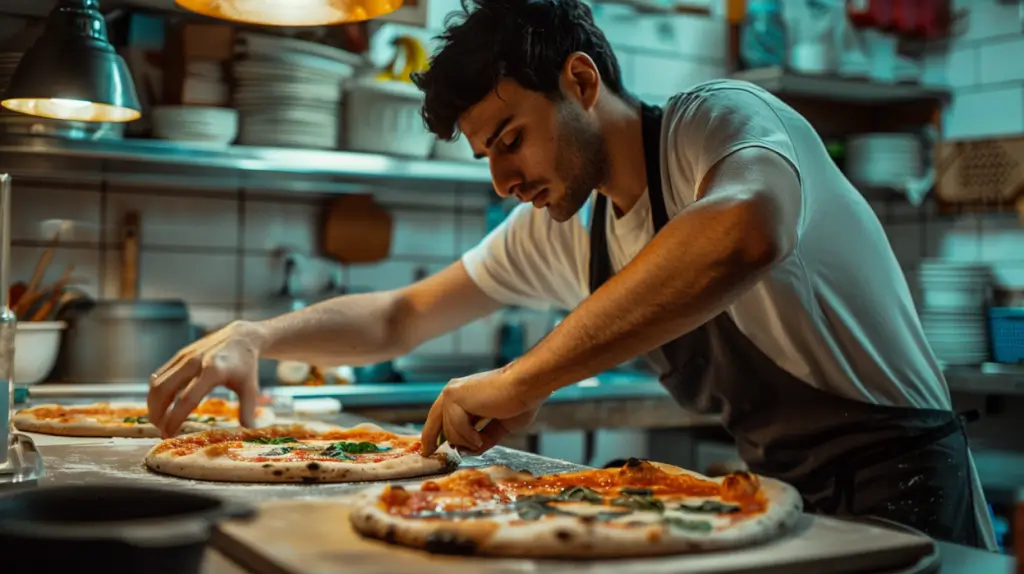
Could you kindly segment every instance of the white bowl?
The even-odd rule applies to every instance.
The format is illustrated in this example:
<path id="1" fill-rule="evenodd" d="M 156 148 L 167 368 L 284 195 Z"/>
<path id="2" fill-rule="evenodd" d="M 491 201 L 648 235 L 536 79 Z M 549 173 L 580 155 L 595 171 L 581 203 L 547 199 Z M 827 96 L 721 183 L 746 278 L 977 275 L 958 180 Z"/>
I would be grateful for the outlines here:
<path id="1" fill-rule="evenodd" d="M 15 339 L 14 382 L 20 385 L 32 385 L 43 381 L 50 373 L 55 365 L 60 347 L 62 331 L 66 328 L 66 323 L 61 321 L 18 322 Z"/>
<path id="2" fill-rule="evenodd" d="M 155 106 L 151 113 L 151 118 L 154 136 L 165 140 L 227 145 L 234 141 L 238 133 L 239 126 L 238 111 L 231 108 L 199 106 Z"/>

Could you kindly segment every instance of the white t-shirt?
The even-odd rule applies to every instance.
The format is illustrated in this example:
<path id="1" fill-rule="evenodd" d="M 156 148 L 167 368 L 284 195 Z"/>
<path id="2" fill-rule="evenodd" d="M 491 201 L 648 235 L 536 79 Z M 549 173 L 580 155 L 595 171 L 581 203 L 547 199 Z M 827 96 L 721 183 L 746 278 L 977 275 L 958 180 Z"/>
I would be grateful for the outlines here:
<path id="1" fill-rule="evenodd" d="M 662 128 L 661 166 L 665 204 L 671 219 L 692 203 L 705 175 L 719 160 L 745 147 L 765 147 L 787 159 L 798 172 L 802 187 L 798 239 L 794 252 L 726 309 L 740 330 L 764 353 L 800 381 L 847 398 L 886 405 L 950 410 L 952 401 L 941 369 L 926 340 L 905 279 L 876 214 L 829 157 L 820 137 L 802 116 L 771 94 L 747 82 L 720 80 L 704 83 L 672 98 L 665 107 Z M 462 257 L 469 275 L 485 293 L 502 303 L 542 309 L 554 307 L 571 310 L 588 296 L 590 201 L 573 219 L 560 224 L 529 204 L 519 205 L 502 224 Z M 621 271 L 654 236 L 647 193 L 629 212 L 617 218 L 611 209 L 605 222 L 612 270 Z M 973 474 L 976 509 L 981 524 L 991 528 L 978 478 Z"/>

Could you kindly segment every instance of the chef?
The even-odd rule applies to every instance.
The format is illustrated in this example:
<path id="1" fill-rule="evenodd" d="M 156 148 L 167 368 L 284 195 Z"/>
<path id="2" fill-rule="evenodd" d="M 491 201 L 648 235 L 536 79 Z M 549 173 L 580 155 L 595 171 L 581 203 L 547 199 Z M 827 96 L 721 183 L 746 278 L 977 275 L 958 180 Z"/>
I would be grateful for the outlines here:
<path id="1" fill-rule="evenodd" d="M 814 129 L 793 109 L 755 85 L 733 81 L 704 82 L 657 107 L 640 102 L 624 90 L 621 70 L 608 42 L 581 0 L 476 0 L 465 19 L 448 27 L 428 71 L 415 80 L 425 94 L 423 117 L 434 134 L 448 140 L 461 131 L 478 157 L 488 160 L 496 193 L 523 202 L 498 228 L 446 270 L 403 289 L 342 297 L 259 323 L 236 323 L 186 348 L 153 376 L 149 404 L 152 421 L 170 434 L 214 386 L 225 385 L 239 393 L 245 423 L 251 422 L 257 392 L 256 365 L 258 356 L 326 364 L 364 364 L 388 359 L 507 305 L 572 309 L 563 322 L 525 355 L 503 368 L 451 381 L 433 405 L 423 431 L 424 455 L 434 450 L 440 436 L 464 451 L 479 452 L 528 425 L 551 392 L 645 354 L 660 372 L 665 388 L 687 410 L 720 414 L 751 471 L 792 483 L 802 493 L 808 511 L 837 515 L 874 515 L 908 525 L 941 540 L 994 549 L 994 536 L 960 414 L 954 413 L 944 375 L 925 339 L 904 275 L 871 208 L 835 165 Z"/>

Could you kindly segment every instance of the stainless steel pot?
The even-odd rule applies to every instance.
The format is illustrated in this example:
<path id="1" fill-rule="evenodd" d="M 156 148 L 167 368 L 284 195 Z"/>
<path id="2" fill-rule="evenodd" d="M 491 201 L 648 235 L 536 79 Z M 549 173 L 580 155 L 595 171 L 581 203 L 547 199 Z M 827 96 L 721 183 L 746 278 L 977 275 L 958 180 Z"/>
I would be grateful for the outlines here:
<path id="1" fill-rule="evenodd" d="M 58 314 L 59 319 L 68 322 L 53 379 L 71 383 L 131 383 L 148 382 L 149 376 L 179 350 L 194 340 L 194 335 L 189 319 L 187 305 L 181 300 L 79 300 L 69 301 Z"/>

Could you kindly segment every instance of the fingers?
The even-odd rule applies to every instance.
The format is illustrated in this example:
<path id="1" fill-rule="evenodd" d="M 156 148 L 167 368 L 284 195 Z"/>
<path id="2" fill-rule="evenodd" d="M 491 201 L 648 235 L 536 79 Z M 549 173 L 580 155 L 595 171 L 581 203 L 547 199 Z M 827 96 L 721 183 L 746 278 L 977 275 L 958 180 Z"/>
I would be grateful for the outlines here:
<path id="1" fill-rule="evenodd" d="M 151 422 L 161 428 L 167 412 L 179 392 L 189 384 L 202 371 L 202 360 L 200 355 L 189 355 L 182 352 L 174 362 L 174 366 L 151 378 L 150 389 L 147 399 L 148 412 Z"/>
<path id="2" fill-rule="evenodd" d="M 449 400 L 444 406 L 442 427 L 450 445 L 464 449 L 473 450 L 483 447 L 483 439 L 475 428 L 472 420 L 469 414 L 457 404 Z"/>
<path id="3" fill-rule="evenodd" d="M 245 379 L 237 384 L 229 385 L 238 395 L 240 424 L 246 428 L 254 428 L 256 425 L 256 419 L 255 412 L 259 396 L 258 389 L 259 389 L 257 369 L 251 369 Z"/>
<path id="4" fill-rule="evenodd" d="M 203 399 L 221 380 L 219 371 L 208 364 L 199 376 L 193 380 L 179 397 L 159 428 L 165 438 L 175 435 L 182 424 Z"/>
<path id="5" fill-rule="evenodd" d="M 432 405 L 425 422 L 421 435 L 421 455 L 428 456 L 434 453 L 439 445 L 439 436 L 442 430 L 442 424 L 443 420 L 442 411 L 442 404 L 443 398 L 439 397 Z"/>
<path id="6" fill-rule="evenodd" d="M 469 455 L 478 455 L 496 446 L 507 436 L 513 432 L 501 421 L 493 420 L 482 429 L 479 433 L 482 440 L 482 444 L 479 448 L 463 451 Z"/>

